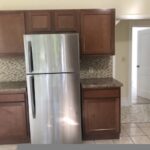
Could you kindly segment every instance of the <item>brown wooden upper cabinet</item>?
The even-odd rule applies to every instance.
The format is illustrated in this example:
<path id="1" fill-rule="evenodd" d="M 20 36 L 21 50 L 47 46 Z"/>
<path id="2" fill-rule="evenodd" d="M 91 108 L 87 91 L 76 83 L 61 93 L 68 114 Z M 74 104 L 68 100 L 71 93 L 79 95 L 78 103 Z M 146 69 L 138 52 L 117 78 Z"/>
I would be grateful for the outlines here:
<path id="1" fill-rule="evenodd" d="M 68 31 L 73 32 L 78 32 L 79 30 L 79 11 L 75 10 L 57 10 L 59 11 L 54 11 L 54 15 L 55 15 L 54 19 L 55 25 L 55 31 L 61 32 L 63 31 L 68 32 L 66 31 L 70 32 Z"/>
<path id="2" fill-rule="evenodd" d="M 90 9 L 92 10 L 86 9 L 88 10 L 40 10 L 18 11 L 0 11 L 0 55 L 5 54 L 11 55 L 12 54 L 23 54 L 24 50 L 23 38 L 23 34 L 46 33 L 50 33 L 73 32 L 78 32 L 80 36 L 81 54 L 84 55 L 113 55 L 115 52 L 115 24 L 115 9 Z"/>
<path id="3" fill-rule="evenodd" d="M 0 54 L 23 54 L 24 47 L 23 44 L 23 35 L 25 32 L 24 14 L 23 12 L 0 12 Z"/>
<path id="4" fill-rule="evenodd" d="M 47 32 L 52 31 L 52 16 L 50 11 L 27 11 L 26 14 L 26 33 L 34 33 L 43 32 Z"/>
<path id="5" fill-rule="evenodd" d="M 115 9 L 108 9 L 104 10 L 98 9 L 100 10 L 81 10 L 80 14 L 81 30 L 81 52 L 82 54 L 99 55 L 112 55 L 116 52 L 114 51 L 115 47 L 114 45 L 115 35 Z"/>
<path id="6" fill-rule="evenodd" d="M 74 32 L 79 31 L 78 20 L 78 11 L 72 10 L 53 10 L 51 11 L 27 11 L 26 14 L 26 33 L 32 33 L 45 32 L 49 33 L 50 32 Z"/>

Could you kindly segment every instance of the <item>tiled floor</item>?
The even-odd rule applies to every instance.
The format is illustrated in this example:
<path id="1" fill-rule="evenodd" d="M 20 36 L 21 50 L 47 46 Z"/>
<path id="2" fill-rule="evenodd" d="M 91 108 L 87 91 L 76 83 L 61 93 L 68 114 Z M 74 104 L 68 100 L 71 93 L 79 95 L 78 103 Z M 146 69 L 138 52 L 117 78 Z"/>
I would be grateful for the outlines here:
<path id="1" fill-rule="evenodd" d="M 124 106 L 122 106 L 121 111 L 121 122 L 124 123 L 130 123 L 134 122 L 135 124 L 135 122 L 139 123 L 140 122 L 150 122 L 150 104 L 137 104 L 139 105 Z"/>
<path id="2" fill-rule="evenodd" d="M 134 104 L 150 104 L 150 100 L 149 99 L 137 96 L 138 97 L 131 102 Z"/>
<path id="3" fill-rule="evenodd" d="M 89 141 L 85 141 L 82 143 L 87 144 L 150 144 L 150 123 L 123 123 L 121 127 L 121 132 L 120 139 L 112 140 L 101 140 Z"/>
<path id="4" fill-rule="evenodd" d="M 1 145 L 0 148 L 0 150 L 17 150 L 17 145 Z"/>

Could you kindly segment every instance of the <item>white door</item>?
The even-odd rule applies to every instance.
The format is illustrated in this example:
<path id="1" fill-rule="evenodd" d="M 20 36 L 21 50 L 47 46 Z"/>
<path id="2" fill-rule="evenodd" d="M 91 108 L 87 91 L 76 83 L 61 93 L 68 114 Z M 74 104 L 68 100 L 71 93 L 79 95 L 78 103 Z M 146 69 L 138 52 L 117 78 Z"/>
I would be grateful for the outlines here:
<path id="1" fill-rule="evenodd" d="M 146 30 L 142 30 L 138 32 L 138 62 L 137 60 L 138 64 L 137 69 L 138 69 L 137 82 L 137 95 L 145 98 L 150 99 L 150 29 L 144 29 Z"/>

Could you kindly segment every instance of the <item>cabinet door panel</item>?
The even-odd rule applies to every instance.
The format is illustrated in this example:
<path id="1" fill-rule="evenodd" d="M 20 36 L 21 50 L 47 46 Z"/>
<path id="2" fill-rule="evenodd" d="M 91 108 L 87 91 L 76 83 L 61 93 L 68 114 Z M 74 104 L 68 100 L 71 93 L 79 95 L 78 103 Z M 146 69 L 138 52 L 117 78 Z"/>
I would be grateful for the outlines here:
<path id="1" fill-rule="evenodd" d="M 21 103 L 1 103 L 0 106 L 0 143 L 8 144 L 13 143 L 25 142 L 26 141 L 28 136 L 27 123 L 26 113 L 25 104 L 24 102 L 19 102 Z"/>
<path id="2" fill-rule="evenodd" d="M 86 116 L 87 119 L 88 117 L 88 120 L 86 120 L 86 131 L 89 132 L 96 132 L 96 131 L 105 129 L 106 130 L 111 130 L 115 129 L 116 126 L 115 121 L 115 100 L 113 99 L 106 99 L 96 100 L 92 99 L 90 100 L 85 100 L 88 102 L 85 102 Z"/>
<path id="3" fill-rule="evenodd" d="M 0 53 L 3 54 L 23 54 L 24 47 L 23 44 L 23 35 L 25 32 L 24 15 L 25 14 L 20 12 L 14 13 L 16 12 L 9 13 L 11 12 L 7 13 L 0 13 Z"/>
<path id="4" fill-rule="evenodd" d="M 114 38 L 115 26 L 114 12 L 93 10 L 85 10 L 81 11 L 81 46 L 82 54 L 110 54 L 108 55 L 114 54 Z"/>
<path id="5" fill-rule="evenodd" d="M 67 31 L 76 32 L 74 31 L 78 32 L 79 28 L 78 17 L 79 19 L 79 14 L 77 10 L 60 10 L 55 11 L 55 31 Z"/>
<path id="6" fill-rule="evenodd" d="M 91 88 L 91 91 L 89 88 L 88 90 L 90 97 L 85 97 L 85 91 L 87 94 L 87 89 L 82 89 L 83 91 L 82 97 L 83 95 L 82 103 L 82 107 L 83 127 L 83 139 L 87 140 L 102 139 L 115 139 L 119 138 L 120 130 L 120 95 L 119 93 L 117 97 L 106 97 L 105 92 L 103 96 L 103 91 L 107 91 L 108 90 L 108 94 L 111 90 L 111 87 L 110 89 L 97 89 Z M 97 94 L 99 90 L 99 92 L 100 94 L 95 97 L 93 94 L 94 89 Z M 118 88 L 118 93 L 120 90 L 120 88 Z M 114 91 L 113 87 L 112 90 L 113 91 Z"/>
<path id="7" fill-rule="evenodd" d="M 51 27 L 52 22 L 51 13 L 50 11 L 30 11 L 32 12 L 27 12 L 26 15 L 26 32 L 29 33 L 47 32 L 52 30 L 52 25 Z"/>

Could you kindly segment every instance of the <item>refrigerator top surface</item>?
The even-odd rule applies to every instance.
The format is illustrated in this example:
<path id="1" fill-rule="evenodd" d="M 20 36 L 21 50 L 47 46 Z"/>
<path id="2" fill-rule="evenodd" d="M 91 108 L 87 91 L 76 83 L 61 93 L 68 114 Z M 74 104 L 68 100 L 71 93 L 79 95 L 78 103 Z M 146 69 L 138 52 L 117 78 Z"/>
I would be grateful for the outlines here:
<path id="1" fill-rule="evenodd" d="M 32 74 L 51 73 L 69 73 L 74 72 L 78 73 L 79 71 L 79 37 L 78 33 L 63 33 L 59 34 L 32 34 L 24 35 L 25 58 L 26 66 L 26 74 Z"/>

